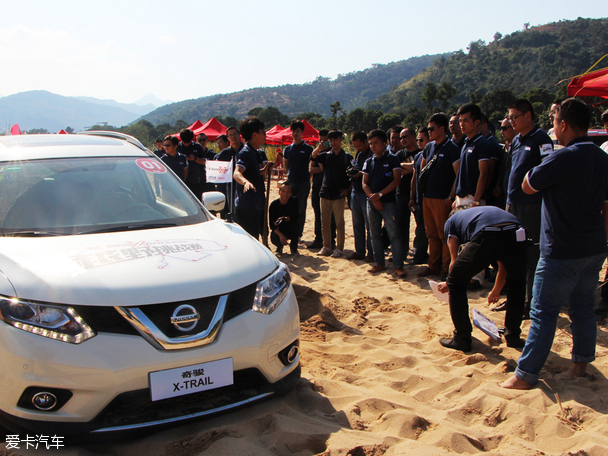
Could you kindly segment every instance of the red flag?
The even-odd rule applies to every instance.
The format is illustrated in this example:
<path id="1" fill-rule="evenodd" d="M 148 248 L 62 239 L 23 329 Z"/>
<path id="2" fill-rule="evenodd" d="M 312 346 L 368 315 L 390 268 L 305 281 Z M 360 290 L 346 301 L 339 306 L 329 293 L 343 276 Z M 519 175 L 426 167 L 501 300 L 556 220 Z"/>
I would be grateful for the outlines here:
<path id="1" fill-rule="evenodd" d="M 14 124 L 11 128 L 11 135 L 21 135 L 21 131 L 19 126 L 17 125 L 19 124 Z"/>

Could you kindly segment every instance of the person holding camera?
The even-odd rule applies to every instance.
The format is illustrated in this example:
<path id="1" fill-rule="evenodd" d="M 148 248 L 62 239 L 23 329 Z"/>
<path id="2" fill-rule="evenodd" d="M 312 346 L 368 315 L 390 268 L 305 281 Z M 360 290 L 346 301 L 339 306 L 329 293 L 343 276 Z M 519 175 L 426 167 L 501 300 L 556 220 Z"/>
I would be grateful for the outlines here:
<path id="1" fill-rule="evenodd" d="M 291 254 L 298 254 L 298 249 L 299 227 L 298 223 L 299 213 L 299 206 L 297 201 L 293 194 L 292 184 L 288 181 L 284 181 L 279 190 L 279 198 L 275 200 L 270 204 L 269 210 L 270 240 L 277 248 L 277 254 L 283 254 L 283 246 L 290 245 Z"/>

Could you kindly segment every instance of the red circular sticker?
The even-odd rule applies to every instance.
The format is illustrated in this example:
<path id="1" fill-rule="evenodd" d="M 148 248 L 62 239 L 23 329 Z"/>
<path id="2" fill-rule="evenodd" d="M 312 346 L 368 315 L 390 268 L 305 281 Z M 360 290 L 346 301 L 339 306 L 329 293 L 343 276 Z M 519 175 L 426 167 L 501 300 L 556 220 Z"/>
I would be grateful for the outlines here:
<path id="1" fill-rule="evenodd" d="M 140 168 L 147 172 L 158 174 L 162 174 L 167 172 L 167 168 L 165 166 L 161 161 L 149 158 L 141 158 L 136 160 L 136 165 Z"/>

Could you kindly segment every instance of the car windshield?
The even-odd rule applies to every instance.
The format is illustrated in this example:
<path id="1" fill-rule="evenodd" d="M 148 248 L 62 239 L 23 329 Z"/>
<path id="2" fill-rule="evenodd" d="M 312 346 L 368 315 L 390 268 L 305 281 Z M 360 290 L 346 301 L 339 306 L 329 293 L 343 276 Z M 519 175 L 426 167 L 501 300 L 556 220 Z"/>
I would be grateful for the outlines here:
<path id="1" fill-rule="evenodd" d="M 175 176 L 157 158 L 118 157 L 69 158 L 5 162 L 0 163 L 0 236 L 35 236 L 84 234 L 94 232 L 146 229 L 166 226 L 187 225 L 209 220 L 207 213 Z"/>

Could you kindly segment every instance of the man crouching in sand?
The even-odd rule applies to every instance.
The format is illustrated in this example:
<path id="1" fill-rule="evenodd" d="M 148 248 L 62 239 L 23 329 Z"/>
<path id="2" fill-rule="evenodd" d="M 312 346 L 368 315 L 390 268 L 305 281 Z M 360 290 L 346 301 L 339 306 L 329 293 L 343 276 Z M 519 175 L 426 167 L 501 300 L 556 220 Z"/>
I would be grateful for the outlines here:
<path id="1" fill-rule="evenodd" d="M 554 119 L 554 131 L 560 143 L 567 147 L 553 152 L 539 165 L 528 172 L 521 187 L 528 194 L 542 191 L 542 221 L 540 245 L 541 256 L 536 269 L 534 280 L 530 330 L 514 376 L 500 386 L 511 389 L 530 389 L 537 383 L 540 371 L 546 362 L 553 343 L 558 317 L 563 303 L 567 301 L 573 339 L 571 376 L 585 376 L 587 364 L 595 359 L 596 334 L 597 330 L 594 310 L 594 291 L 598 281 L 599 272 L 606 257 L 606 226 L 608 222 L 608 155 L 592 142 L 587 133 L 591 117 L 587 106 L 581 101 L 571 98 L 562 102 Z"/>

